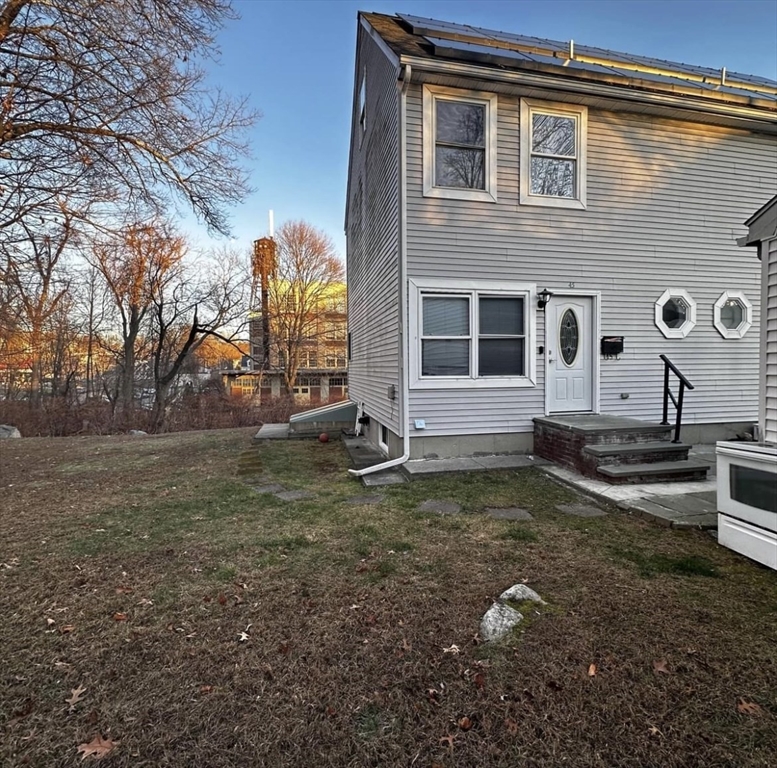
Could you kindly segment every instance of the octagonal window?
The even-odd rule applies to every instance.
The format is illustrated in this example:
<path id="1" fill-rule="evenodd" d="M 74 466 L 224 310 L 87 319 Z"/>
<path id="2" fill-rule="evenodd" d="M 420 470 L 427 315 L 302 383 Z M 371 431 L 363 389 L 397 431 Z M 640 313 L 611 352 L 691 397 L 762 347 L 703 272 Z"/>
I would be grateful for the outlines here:
<path id="1" fill-rule="evenodd" d="M 655 324 L 666 338 L 683 338 L 688 335 L 696 324 L 696 302 L 686 290 L 673 288 L 665 291 L 655 303 Z"/>
<path id="2" fill-rule="evenodd" d="M 715 327 L 724 338 L 733 339 L 742 338 L 752 325 L 752 305 L 742 291 L 730 290 L 725 292 L 715 301 L 713 320 Z"/>

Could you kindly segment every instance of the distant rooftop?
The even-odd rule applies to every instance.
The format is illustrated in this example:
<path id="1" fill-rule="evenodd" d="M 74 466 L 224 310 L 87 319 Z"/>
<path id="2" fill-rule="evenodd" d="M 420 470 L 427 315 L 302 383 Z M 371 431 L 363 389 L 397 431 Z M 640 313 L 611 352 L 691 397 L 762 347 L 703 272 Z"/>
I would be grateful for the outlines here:
<path id="1" fill-rule="evenodd" d="M 363 15 L 398 55 L 473 63 L 505 70 L 532 70 L 565 75 L 574 78 L 602 81 L 611 84 L 703 97 L 777 111 L 777 80 L 751 75 L 630 54 L 579 44 L 573 40 L 563 42 L 509 33 L 403 14 L 395 16 L 368 13 Z"/>

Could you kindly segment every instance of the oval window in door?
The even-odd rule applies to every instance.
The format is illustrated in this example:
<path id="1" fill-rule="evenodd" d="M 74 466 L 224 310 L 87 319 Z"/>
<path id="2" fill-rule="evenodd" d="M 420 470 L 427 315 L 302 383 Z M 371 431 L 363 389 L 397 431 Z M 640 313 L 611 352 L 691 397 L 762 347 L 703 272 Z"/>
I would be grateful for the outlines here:
<path id="1" fill-rule="evenodd" d="M 579 345 L 579 326 L 577 318 L 572 309 L 567 309 L 562 316 L 560 323 L 559 334 L 559 346 L 564 363 L 568 366 L 572 365 L 577 357 Z"/>

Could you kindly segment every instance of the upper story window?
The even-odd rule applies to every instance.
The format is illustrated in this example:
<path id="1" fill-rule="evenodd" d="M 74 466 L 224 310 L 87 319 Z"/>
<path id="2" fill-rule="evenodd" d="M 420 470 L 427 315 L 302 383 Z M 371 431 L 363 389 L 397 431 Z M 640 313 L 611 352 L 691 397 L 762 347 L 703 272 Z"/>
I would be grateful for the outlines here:
<path id="1" fill-rule="evenodd" d="M 455 199 L 496 201 L 496 95 L 424 86 L 423 96 L 424 112 L 424 192 L 426 196 L 446 197 Z"/>
<path id="2" fill-rule="evenodd" d="M 414 304 L 416 348 L 411 360 L 411 375 L 414 387 L 427 388 L 496 387 L 505 386 L 533 386 L 534 364 L 530 354 L 533 319 L 531 311 L 531 286 L 482 280 L 476 284 L 452 280 L 437 280 L 425 286 L 413 282 L 411 300 Z"/>
<path id="3" fill-rule="evenodd" d="M 586 161 L 587 107 L 521 99 L 520 151 L 520 204 L 582 209 L 586 207 Z"/>
<path id="4" fill-rule="evenodd" d="M 734 290 L 728 290 L 723 292 L 714 305 L 714 326 L 723 337 L 729 339 L 743 338 L 752 325 L 752 305 L 743 292 Z"/>
<path id="5" fill-rule="evenodd" d="M 362 137 L 366 131 L 367 117 L 366 88 L 366 83 L 367 71 L 365 66 L 363 71 L 360 85 L 358 105 L 359 113 L 360 137 Z"/>
<path id="6" fill-rule="evenodd" d="M 688 292 L 682 289 L 667 289 L 655 303 L 655 324 L 666 338 L 683 338 L 689 334 L 696 324 L 696 302 Z"/>

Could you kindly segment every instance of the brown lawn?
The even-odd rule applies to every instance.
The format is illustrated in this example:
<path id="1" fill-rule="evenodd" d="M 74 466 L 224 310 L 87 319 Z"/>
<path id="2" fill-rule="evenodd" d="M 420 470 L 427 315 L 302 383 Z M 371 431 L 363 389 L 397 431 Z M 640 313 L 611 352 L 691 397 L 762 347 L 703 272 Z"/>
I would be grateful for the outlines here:
<path id="1" fill-rule="evenodd" d="M 611 509 L 605 518 L 581 519 L 558 514 L 555 507 L 576 497 L 534 470 L 438 478 L 387 488 L 381 505 L 351 504 L 347 499 L 367 492 L 348 475 L 340 443 L 292 442 L 252 448 L 249 429 L 142 437 L 27 439 L 0 443 L 0 765 L 56 767 L 80 764 L 79 746 L 101 737 L 109 752 L 101 764 L 113 766 L 306 766 L 483 766 L 720 767 L 775 766 L 777 756 L 777 575 L 721 548 L 706 534 L 665 530 Z M 535 588 L 549 603 L 506 640 L 492 646 L 478 643 L 478 622 L 497 594 L 519 580 Z M 519 505 L 534 513 L 534 522 L 496 521 L 479 514 L 484 507 Z M 313 492 L 309 499 L 288 503 L 250 488 L 271 482 Z M 417 512 L 417 505 L 430 497 L 462 503 L 465 514 L 443 517 Z"/>

